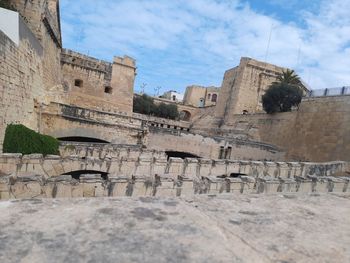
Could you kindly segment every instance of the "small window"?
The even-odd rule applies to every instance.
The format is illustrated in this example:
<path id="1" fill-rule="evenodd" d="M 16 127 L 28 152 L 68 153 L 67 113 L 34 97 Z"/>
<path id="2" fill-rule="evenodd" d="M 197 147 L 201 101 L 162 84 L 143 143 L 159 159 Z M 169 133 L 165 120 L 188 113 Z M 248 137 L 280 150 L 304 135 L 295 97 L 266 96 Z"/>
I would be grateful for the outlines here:
<path id="1" fill-rule="evenodd" d="M 173 95 L 172 97 L 173 101 L 176 101 L 176 95 Z"/>
<path id="2" fill-rule="evenodd" d="M 209 95 L 207 96 L 209 101 L 211 98 L 211 94 L 207 94 Z"/>
<path id="3" fill-rule="evenodd" d="M 211 101 L 214 102 L 218 101 L 217 100 L 217 94 L 213 94 L 212 97 Z"/>
<path id="4" fill-rule="evenodd" d="M 81 88 L 82 86 L 83 88 L 83 81 L 79 79 L 75 79 L 74 85 L 77 87 Z"/>
<path id="5" fill-rule="evenodd" d="M 112 94 L 112 89 L 113 91 L 112 87 L 108 86 L 106 86 L 104 92 L 110 94 Z"/>

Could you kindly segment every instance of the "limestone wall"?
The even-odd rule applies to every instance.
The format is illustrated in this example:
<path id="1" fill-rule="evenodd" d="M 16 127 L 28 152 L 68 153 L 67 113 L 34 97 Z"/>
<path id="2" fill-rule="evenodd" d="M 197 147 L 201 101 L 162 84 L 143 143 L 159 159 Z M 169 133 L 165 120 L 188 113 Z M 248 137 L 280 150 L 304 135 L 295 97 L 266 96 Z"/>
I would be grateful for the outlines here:
<path id="1" fill-rule="evenodd" d="M 200 157 L 213 159 L 220 158 L 220 151 L 226 151 L 230 148 L 230 154 L 226 157 L 229 159 L 256 160 L 283 160 L 284 156 L 284 153 L 274 146 L 258 142 L 235 139 L 226 139 L 222 137 L 207 137 L 199 134 L 195 134 L 180 130 L 164 129 L 159 129 L 155 127 L 150 127 L 150 131 L 147 137 L 147 141 L 146 145 L 148 149 L 151 149 L 167 151 L 173 151 L 189 153 Z"/>
<path id="2" fill-rule="evenodd" d="M 154 158 L 150 155 L 135 157 L 129 156 L 107 157 L 103 159 L 91 157 L 87 158 L 82 158 L 78 156 L 68 156 L 64 158 L 57 156 L 48 156 L 44 158 L 40 155 L 1 154 L 0 159 L 0 199 L 19 198 L 50 197 L 137 196 L 189 196 L 196 194 L 245 193 L 309 192 L 342 192 L 349 191 L 349 164 L 345 162 L 315 163 L 300 163 L 229 161 L 186 158 L 185 160 L 174 158 L 167 160 L 162 157 Z M 83 174 L 77 179 L 73 179 L 70 174 L 62 175 L 77 170 L 95 170 L 96 174 Z M 100 172 L 108 173 L 108 177 L 101 177 Z"/>
<path id="3" fill-rule="evenodd" d="M 62 72 L 64 80 L 65 96 L 66 103 L 72 104 L 77 106 L 90 108 L 107 111 L 120 112 L 124 112 L 130 115 L 132 111 L 133 85 L 135 76 L 135 61 L 129 57 L 121 58 L 116 57 L 114 63 L 103 61 L 69 50 L 64 49 L 61 54 Z"/>
<path id="4" fill-rule="evenodd" d="M 94 138 L 114 143 L 123 144 L 143 144 L 144 135 L 144 131 L 141 120 L 131 118 L 127 116 L 118 114 L 93 110 L 57 103 L 52 103 L 43 109 L 41 116 L 41 124 L 43 133 L 59 138 L 66 137 L 85 137 Z"/>
<path id="5" fill-rule="evenodd" d="M 45 70 L 43 70 L 43 83 L 47 90 L 48 90 L 57 85 L 61 84 L 62 78 L 60 68 L 60 52 L 62 47 L 60 26 L 59 21 L 59 15 L 56 8 L 52 7 L 57 4 L 58 0 L 49 0 L 51 1 L 43 0 L 30 1 L 16 0 L 11 0 L 11 2 L 25 20 L 27 25 L 33 33 L 43 48 L 43 66 Z"/>
<path id="6" fill-rule="evenodd" d="M 7 35 L 0 31 L 0 117 L 0 150 L 1 152 L 4 134 L 7 124 L 14 123 L 21 123 L 35 130 L 38 130 L 38 117 L 36 108 L 43 96 L 44 91 L 43 70 L 43 49 L 41 45 L 20 17 L 19 19 L 19 45 L 17 45 L 9 39 Z"/>
<path id="7" fill-rule="evenodd" d="M 318 161 L 350 160 L 350 96 L 346 95 L 344 96 L 314 97 L 303 99 L 298 111 L 270 115 L 264 114 L 234 115 L 230 124 L 222 127 L 223 132 L 228 136 L 233 133 L 245 133 L 249 139 L 261 141 L 273 144 L 279 146 L 287 152 L 286 160 L 293 160 Z"/>

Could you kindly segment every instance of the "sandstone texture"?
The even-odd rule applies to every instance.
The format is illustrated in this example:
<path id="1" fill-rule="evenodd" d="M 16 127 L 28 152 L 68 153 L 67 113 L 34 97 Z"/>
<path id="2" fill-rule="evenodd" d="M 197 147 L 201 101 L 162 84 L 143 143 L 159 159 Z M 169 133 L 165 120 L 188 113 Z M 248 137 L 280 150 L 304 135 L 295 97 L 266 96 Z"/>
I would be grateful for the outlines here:
<path id="1" fill-rule="evenodd" d="M 0 202 L 0 262 L 350 262 L 350 253 L 348 247 L 350 240 L 350 194 L 310 194 L 296 195 L 291 193 L 276 195 L 254 195 L 234 196 L 230 195 L 210 196 L 200 196 L 192 198 L 110 198 L 78 199 L 35 199 L 6 201 Z"/>

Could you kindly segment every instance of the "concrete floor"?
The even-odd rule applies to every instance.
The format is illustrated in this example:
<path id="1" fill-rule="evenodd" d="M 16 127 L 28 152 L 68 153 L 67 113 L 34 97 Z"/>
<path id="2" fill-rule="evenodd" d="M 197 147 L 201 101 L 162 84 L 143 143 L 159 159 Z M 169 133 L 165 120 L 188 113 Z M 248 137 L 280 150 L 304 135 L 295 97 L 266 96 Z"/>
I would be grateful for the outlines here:
<path id="1" fill-rule="evenodd" d="M 46 199 L 16 200 L 0 202 L 0 262 L 179 262 L 344 262 L 350 262 L 350 194 L 330 194 L 240 195 L 198 196 L 190 199 L 162 198 L 138 198 Z"/>

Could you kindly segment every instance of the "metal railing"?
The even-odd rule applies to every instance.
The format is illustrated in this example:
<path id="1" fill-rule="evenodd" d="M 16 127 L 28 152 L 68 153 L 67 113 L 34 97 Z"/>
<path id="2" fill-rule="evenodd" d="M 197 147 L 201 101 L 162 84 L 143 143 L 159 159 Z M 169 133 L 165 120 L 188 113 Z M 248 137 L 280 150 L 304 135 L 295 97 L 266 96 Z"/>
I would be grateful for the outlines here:
<path id="1" fill-rule="evenodd" d="M 342 87 L 330 88 L 322 89 L 310 90 L 307 96 L 308 97 L 313 97 L 330 96 L 349 95 L 350 95 L 350 86 L 344 86 Z"/>

